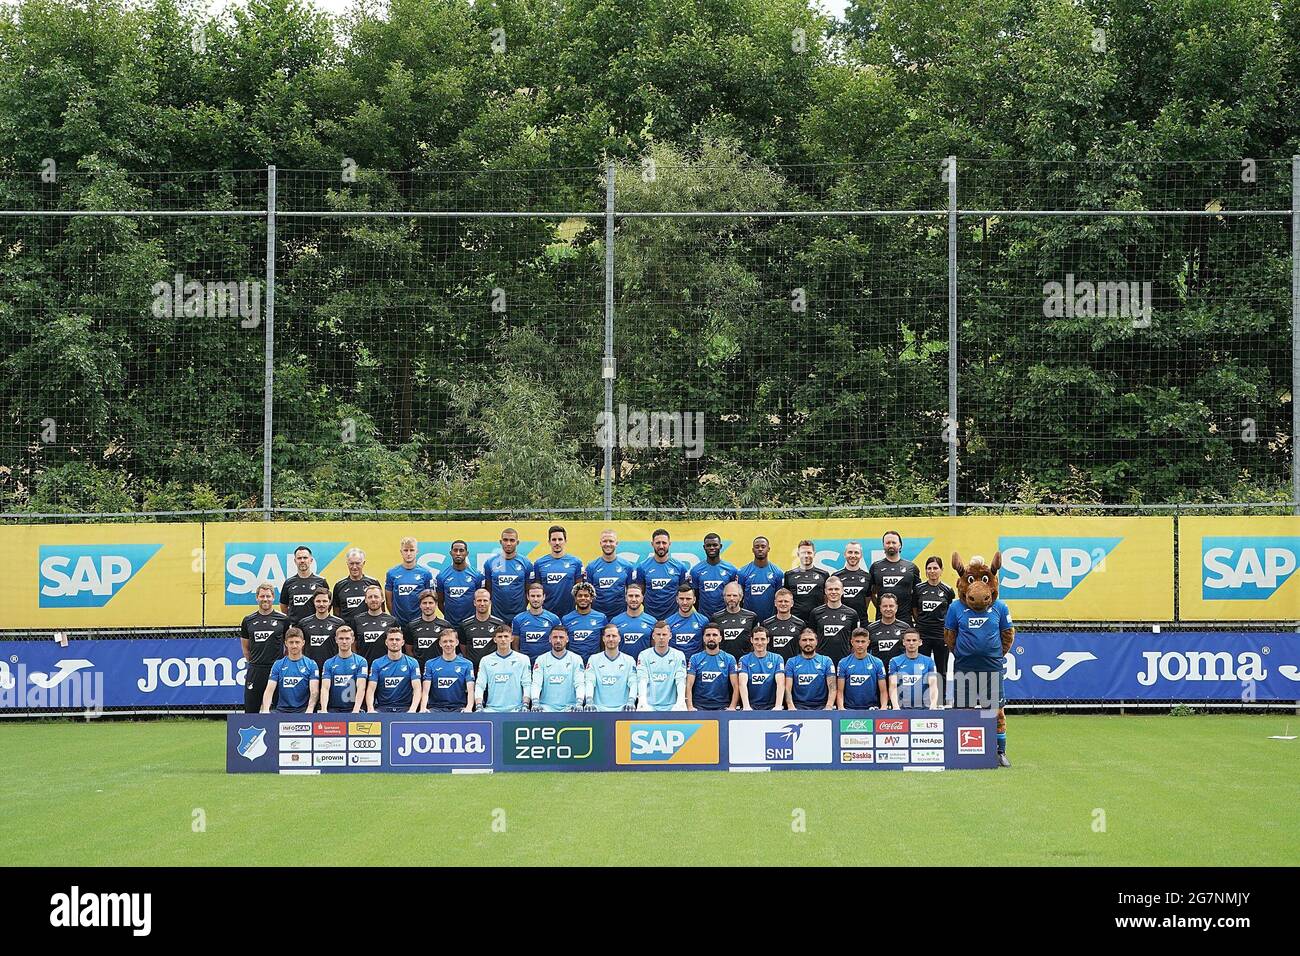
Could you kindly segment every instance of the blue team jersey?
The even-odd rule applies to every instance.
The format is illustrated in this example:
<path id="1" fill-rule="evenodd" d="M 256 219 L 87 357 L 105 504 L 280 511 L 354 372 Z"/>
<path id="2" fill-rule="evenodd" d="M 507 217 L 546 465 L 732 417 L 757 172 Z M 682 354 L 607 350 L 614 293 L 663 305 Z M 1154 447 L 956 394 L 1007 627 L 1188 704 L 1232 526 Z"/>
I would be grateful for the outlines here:
<path id="1" fill-rule="evenodd" d="M 550 644 L 550 634 L 554 627 L 561 624 L 561 620 L 553 613 L 544 609 L 539 615 L 535 615 L 528 609 L 515 616 L 512 622 L 512 632 L 519 640 L 519 651 L 528 657 L 530 662 L 551 649 Z"/>
<path id="2" fill-rule="evenodd" d="M 278 683 L 277 712 L 296 713 L 304 712 L 310 699 L 311 682 L 319 678 L 319 668 L 313 659 L 304 656 L 297 661 L 284 657 L 277 659 L 272 667 L 269 679 Z"/>
<path id="3" fill-rule="evenodd" d="M 723 590 L 726 584 L 737 580 L 738 569 L 727 562 L 719 560 L 718 564 L 710 564 L 706 561 L 698 562 L 689 573 L 690 582 L 697 592 L 697 608 L 701 613 L 710 618 L 724 607 Z"/>
<path id="4" fill-rule="evenodd" d="M 996 600 L 988 611 L 974 612 L 959 600 L 950 603 L 943 627 L 957 632 L 954 653 L 954 666 L 956 671 L 1002 671 L 1006 661 L 1002 652 L 1001 631 L 1011 629 L 1013 625 L 1010 610 L 1003 600 Z"/>
<path id="5" fill-rule="evenodd" d="M 400 623 L 405 624 L 420 616 L 419 595 L 424 590 L 434 588 L 434 579 L 432 573 L 426 568 L 419 566 L 409 569 L 399 565 L 388 571 L 385 580 L 385 590 L 392 592 L 392 613 Z"/>
<path id="6" fill-rule="evenodd" d="M 580 614 L 576 610 L 564 616 L 562 622 L 569 635 L 568 649 L 581 657 L 584 664 L 590 656 L 601 648 L 601 632 L 607 622 L 606 615 L 598 611 L 590 611 L 586 614 Z"/>
<path id="7" fill-rule="evenodd" d="M 771 563 L 761 568 L 752 562 L 737 570 L 737 581 L 742 585 L 742 606 L 758 614 L 758 620 L 763 621 L 775 615 L 775 594 L 782 586 L 784 575 L 782 571 Z"/>
<path id="8" fill-rule="evenodd" d="M 532 573 L 533 565 L 527 559 L 519 557 L 508 559 L 498 553 L 490 558 L 484 567 L 484 580 L 492 595 L 492 609 L 494 614 L 508 621 L 526 608 L 525 589 Z"/>
<path id="9" fill-rule="evenodd" d="M 652 615 L 655 620 L 665 619 L 675 611 L 678 588 L 687 578 L 687 569 L 682 563 L 671 557 L 661 563 L 652 555 L 641 562 L 636 569 L 637 579 L 644 585 L 644 602 L 646 611 Z"/>
<path id="10" fill-rule="evenodd" d="M 688 674 L 696 675 L 692 690 L 692 702 L 696 709 L 724 709 L 731 704 L 732 690 L 730 675 L 737 673 L 736 659 L 724 650 L 712 655 L 702 650 L 692 656 L 688 665 Z"/>
<path id="11" fill-rule="evenodd" d="M 450 621 L 462 621 L 476 612 L 473 603 L 474 592 L 483 585 L 483 576 L 467 566 L 462 570 L 458 570 L 453 566 L 447 566 L 440 570 L 436 578 L 436 588 L 439 604 L 443 611 L 443 617 Z"/>
<path id="12" fill-rule="evenodd" d="M 449 661 L 441 656 L 428 660 L 424 668 L 423 680 L 429 684 L 429 695 L 426 704 L 431 710 L 450 711 L 462 710 L 468 703 L 468 683 L 473 680 L 473 665 L 465 658 L 459 654 Z"/>
<path id="13" fill-rule="evenodd" d="M 666 620 L 672 632 L 672 636 L 669 646 L 680 651 L 688 661 L 695 654 L 703 649 L 702 633 L 704 626 L 709 623 L 708 619 L 697 611 L 693 611 L 689 616 L 683 616 L 678 612 L 672 614 Z"/>
<path id="14" fill-rule="evenodd" d="M 632 658 L 634 662 L 638 660 L 641 652 L 651 647 L 652 643 L 651 637 L 655 621 L 647 612 L 643 611 L 635 617 L 625 612 L 617 615 L 611 621 L 618 628 L 621 640 L 620 651 Z"/>
<path id="15" fill-rule="evenodd" d="M 812 709 L 825 707 L 828 702 L 830 683 L 835 677 L 835 666 L 828 656 L 816 654 L 810 659 L 801 654 L 786 661 L 785 669 L 786 679 L 790 683 L 792 699 L 797 709 Z"/>
<path id="16" fill-rule="evenodd" d="M 635 661 L 625 653 L 618 653 L 612 659 L 603 650 L 589 658 L 586 669 L 586 680 L 588 699 L 598 712 L 622 711 L 629 704 L 635 704 L 637 692 L 637 674 Z"/>
<path id="17" fill-rule="evenodd" d="M 370 683 L 375 686 L 374 704 L 377 710 L 404 710 L 409 708 L 413 700 L 414 682 L 420 679 L 420 668 L 418 662 L 412 657 L 403 654 L 396 661 L 386 655 L 376 660 L 370 667 Z"/>
<path id="18" fill-rule="evenodd" d="M 772 710 L 776 701 L 776 673 L 783 673 L 785 661 L 783 657 L 770 651 L 760 658 L 753 651 L 743 656 L 737 665 L 738 679 L 747 683 L 750 706 L 755 710 Z"/>
<path id="19" fill-rule="evenodd" d="M 926 708 L 926 696 L 929 684 L 927 675 L 936 671 L 933 659 L 925 655 L 919 655 L 914 659 L 909 659 L 905 653 L 892 658 L 889 665 L 889 674 L 897 678 L 899 704 L 900 708 Z"/>
<path id="20" fill-rule="evenodd" d="M 623 613 L 626 609 L 626 586 L 635 580 L 636 569 L 633 564 L 616 555 L 613 561 L 606 561 L 603 555 L 587 564 L 585 572 L 586 580 L 594 586 L 596 594 L 593 607 L 608 617 Z"/>
<path id="21" fill-rule="evenodd" d="M 331 711 L 351 712 L 359 699 L 357 680 L 366 678 L 368 674 L 368 662 L 365 657 L 354 652 L 345 658 L 340 655 L 333 656 L 325 662 L 322 672 L 322 679 L 329 690 L 322 690 L 322 696 L 328 694 L 327 708 Z"/>
<path id="22" fill-rule="evenodd" d="M 880 702 L 879 681 L 886 679 L 886 670 L 883 661 L 869 653 L 861 660 L 850 654 L 840 660 L 837 670 L 837 676 L 845 680 L 844 703 L 845 707 L 851 709 L 862 709 L 879 708 Z"/>
<path id="23" fill-rule="evenodd" d="M 543 585 L 545 595 L 543 605 L 545 609 L 558 616 L 563 616 L 574 609 L 572 589 L 576 583 L 583 580 L 584 570 L 581 560 L 569 554 L 557 558 L 552 554 L 546 554 L 534 563 L 531 580 L 540 581 Z"/>

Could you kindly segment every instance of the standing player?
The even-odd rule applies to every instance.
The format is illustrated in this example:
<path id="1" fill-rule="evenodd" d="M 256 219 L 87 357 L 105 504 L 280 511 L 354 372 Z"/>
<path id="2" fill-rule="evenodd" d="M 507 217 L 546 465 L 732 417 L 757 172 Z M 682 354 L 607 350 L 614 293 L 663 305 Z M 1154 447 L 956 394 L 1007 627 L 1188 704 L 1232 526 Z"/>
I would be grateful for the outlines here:
<path id="1" fill-rule="evenodd" d="M 694 565 L 689 574 L 689 579 L 697 594 L 697 604 L 701 613 L 712 620 L 724 608 L 724 589 L 729 583 L 737 580 L 738 569 L 720 558 L 722 543 L 719 534 L 710 532 L 703 538 L 705 560 Z"/>
<path id="2" fill-rule="evenodd" d="M 388 571 L 385 582 L 385 596 L 389 612 L 398 619 L 398 624 L 403 624 L 419 616 L 418 596 L 424 591 L 434 587 L 433 575 L 428 569 L 417 565 L 418 543 L 414 537 L 406 536 L 400 540 L 401 563 Z"/>
<path id="3" fill-rule="evenodd" d="M 882 595 L 880 605 L 880 618 L 866 626 L 870 633 L 875 654 L 887 667 L 893 656 L 902 652 L 901 640 L 908 625 L 897 618 L 897 599 L 891 594 Z"/>
<path id="4" fill-rule="evenodd" d="M 755 613 L 759 619 L 765 621 L 776 613 L 775 594 L 782 586 L 784 572 L 769 562 L 770 543 L 765 536 L 757 536 L 752 543 L 753 561 L 738 570 L 737 579 L 743 590 L 743 606 Z"/>
<path id="5" fill-rule="evenodd" d="M 636 573 L 635 565 L 617 555 L 617 537 L 614 531 L 608 529 L 601 532 L 599 541 L 602 554 L 587 565 L 585 571 L 585 579 L 594 589 L 593 607 L 608 619 L 620 613 L 626 607 L 625 597 L 626 587 L 634 581 Z"/>
<path id="6" fill-rule="evenodd" d="M 355 547 L 348 550 L 345 558 L 348 571 L 348 576 L 338 581 L 333 590 L 333 606 L 336 614 L 351 625 L 353 615 L 365 609 L 365 592 L 371 586 L 379 586 L 380 582 L 364 573 L 365 559 L 365 552 Z"/>
<path id="7" fill-rule="evenodd" d="M 492 594 L 484 588 L 479 588 L 474 595 L 474 613 L 460 622 L 456 630 L 465 655 L 470 662 L 476 667 L 486 655 L 492 652 L 497 629 L 502 626 L 510 626 L 502 618 L 492 612 Z"/>
<path id="8" fill-rule="evenodd" d="M 544 608 L 545 590 L 542 582 L 534 581 L 529 584 L 526 594 L 528 605 L 524 611 L 515 616 L 511 625 L 512 632 L 518 640 L 519 649 L 531 662 L 547 651 L 550 632 L 557 626 L 563 626 L 560 618 L 550 611 Z"/>
<path id="9" fill-rule="evenodd" d="M 819 635 L 819 652 L 837 661 L 849 654 L 849 637 L 861 622 L 856 611 L 842 603 L 843 585 L 837 576 L 826 578 L 825 589 L 826 602 L 813 611 L 809 622 Z"/>
<path id="10" fill-rule="evenodd" d="M 638 688 L 638 709 L 642 711 L 685 711 L 686 662 L 681 652 L 669 646 L 671 632 L 666 623 L 660 622 L 655 625 L 652 636 L 653 646 L 643 651 L 637 660 Z"/>
<path id="11" fill-rule="evenodd" d="M 939 580 L 944 565 L 940 557 L 933 555 L 926 558 L 925 567 L 926 580 L 916 587 L 913 599 L 913 618 L 922 636 L 921 653 L 927 654 L 934 660 L 940 689 L 940 702 L 945 696 L 943 692 L 948 670 L 949 653 L 944 638 L 944 624 L 948 608 L 956 597 L 953 589 Z"/>
<path id="12" fill-rule="evenodd" d="M 460 622 L 475 612 L 474 595 L 484 585 L 484 577 L 470 567 L 467 560 L 468 548 L 466 541 L 456 540 L 450 546 L 452 564 L 440 570 L 436 578 L 436 587 L 438 602 L 449 620 Z"/>
<path id="13" fill-rule="evenodd" d="M 863 551 L 861 543 L 857 540 L 846 543 L 844 551 L 845 557 L 845 566 L 834 573 L 843 583 L 843 602 L 858 613 L 860 622 L 864 625 L 868 620 L 867 604 L 870 591 L 870 573 L 868 568 L 862 564 Z"/>
<path id="14" fill-rule="evenodd" d="M 635 661 L 628 655 L 620 652 L 622 637 L 618 628 L 613 622 L 604 626 L 602 634 L 603 651 L 589 658 L 585 673 L 585 684 L 587 692 L 586 710 L 601 712 L 631 711 L 636 709 L 637 689 L 637 671 Z"/>
<path id="15" fill-rule="evenodd" d="M 738 582 L 732 581 L 725 585 L 723 592 L 724 607 L 710 618 L 711 623 L 718 624 L 723 636 L 722 649 L 738 659 L 750 651 L 750 634 L 759 623 L 756 613 L 742 607 L 742 590 Z"/>
<path id="16" fill-rule="evenodd" d="M 775 594 L 776 613 L 762 622 L 770 637 L 772 650 L 788 660 L 799 655 L 798 636 L 808 624 L 792 614 L 793 596 L 787 589 L 781 588 Z"/>
<path id="17" fill-rule="evenodd" d="M 907 623 L 912 623 L 911 618 L 914 588 L 920 584 L 920 574 L 915 564 L 901 556 L 902 538 L 897 531 L 888 531 L 881 537 L 886 557 L 873 561 L 869 571 L 871 582 L 871 600 L 877 611 L 877 621 L 882 616 L 881 599 L 886 594 L 892 594 L 896 599 L 896 614 Z"/>
<path id="18" fill-rule="evenodd" d="M 799 638 L 800 655 L 787 660 L 785 667 L 787 698 L 787 709 L 796 710 L 834 709 L 836 696 L 832 691 L 835 685 L 836 675 L 835 665 L 829 658 L 817 653 L 817 633 L 810 627 L 805 627 Z"/>
<path id="19" fill-rule="evenodd" d="M 752 651 L 742 657 L 737 666 L 738 688 L 743 710 L 782 710 L 785 696 L 784 658 L 768 651 L 769 638 L 766 629 L 758 624 L 751 633 Z"/>
<path id="20" fill-rule="evenodd" d="M 313 557 L 310 548 L 304 545 L 294 549 L 294 559 L 298 572 L 286 580 L 280 590 L 281 610 L 296 624 L 313 613 L 312 599 L 317 588 L 324 587 L 328 591 L 327 580 L 312 571 Z"/>
<path id="21" fill-rule="evenodd" d="M 538 559 L 533 566 L 532 579 L 542 584 L 544 588 L 544 608 L 559 618 L 573 610 L 573 586 L 584 578 L 584 568 L 580 559 L 566 553 L 567 533 L 561 525 L 553 525 L 547 530 L 551 553 Z"/>
<path id="22" fill-rule="evenodd" d="M 422 697 L 420 683 L 420 669 L 416 660 L 404 653 L 405 638 L 401 625 L 394 624 L 388 630 L 385 640 L 387 653 L 371 665 L 366 691 L 367 710 L 371 713 L 382 712 L 418 712 Z"/>
<path id="23" fill-rule="evenodd" d="M 531 665 L 527 656 L 511 649 L 512 633 L 507 625 L 502 624 L 497 628 L 494 637 L 496 647 L 494 652 L 487 655 L 480 662 L 475 683 L 474 697 L 477 708 L 489 712 L 517 712 L 529 709 L 531 688 Z"/>
<path id="24" fill-rule="evenodd" d="M 384 594 L 377 584 L 367 589 L 365 610 L 355 615 L 352 623 L 356 634 L 358 651 L 372 664 L 386 653 L 386 637 L 390 628 L 402 625 L 396 617 L 384 611 Z"/>
<path id="25" fill-rule="evenodd" d="M 652 540 L 653 554 L 641 562 L 636 571 L 637 578 L 644 586 L 644 601 L 647 611 L 657 620 L 667 619 L 673 612 L 676 597 L 682 584 L 687 582 L 688 571 L 685 565 L 670 556 L 669 552 L 671 544 L 669 534 L 664 528 L 653 531 Z"/>
<path id="26" fill-rule="evenodd" d="M 837 698 L 839 709 L 865 709 L 884 708 L 888 706 L 886 675 L 887 671 L 882 661 L 869 653 L 870 635 L 867 629 L 858 626 L 852 633 L 850 641 L 852 652 L 840 661 L 837 668 Z"/>
<path id="27" fill-rule="evenodd" d="M 814 565 L 815 547 L 811 540 L 801 540 L 797 548 L 799 567 L 784 572 L 783 587 L 791 592 L 794 597 L 793 613 L 805 621 L 810 621 L 813 610 L 824 602 L 824 585 L 828 576 L 826 572 Z"/>
<path id="28" fill-rule="evenodd" d="M 639 658 L 640 653 L 651 646 L 651 637 L 656 621 L 643 611 L 643 588 L 639 582 L 631 582 L 626 589 L 627 610 L 615 616 L 610 623 L 618 628 L 621 641 L 621 650 L 635 661 Z"/>
<path id="29" fill-rule="evenodd" d="M 703 636 L 704 650 L 694 654 L 687 665 L 686 706 L 687 710 L 735 710 L 738 698 L 736 658 L 721 650 L 722 632 L 716 624 L 710 623 L 705 626 Z"/>
<path id="30" fill-rule="evenodd" d="M 360 713 L 365 696 L 365 687 L 368 675 L 368 663 L 364 657 L 353 652 L 354 636 L 351 625 L 343 624 L 334 633 L 339 652 L 327 661 L 322 669 L 321 703 L 323 712 Z"/>
<path id="31" fill-rule="evenodd" d="M 568 634 L 562 626 L 553 629 L 550 636 L 551 649 L 537 658 L 532 667 L 531 697 L 533 710 L 550 713 L 561 712 L 573 712 L 579 710 L 587 695 L 586 689 L 584 664 L 578 655 L 567 649 Z"/>
<path id="32" fill-rule="evenodd" d="M 997 573 L 1001 566 L 1001 553 L 996 552 L 991 565 L 985 565 L 982 558 L 973 556 L 969 566 L 963 564 L 958 553 L 953 553 L 952 566 L 959 576 L 960 599 L 950 605 L 945 622 L 945 640 L 954 658 L 954 707 L 961 708 L 997 709 L 997 746 L 999 767 L 1011 767 L 1006 752 L 1005 700 L 1002 683 L 1006 655 L 1014 642 L 1015 632 L 1009 606 L 997 597 Z"/>
<path id="33" fill-rule="evenodd" d="M 518 534 L 514 528 L 506 528 L 500 535 L 501 553 L 493 555 L 488 561 L 484 570 L 484 585 L 492 593 L 492 603 L 496 613 L 508 622 L 525 608 L 525 589 L 533 570 L 532 562 L 517 554 Z"/>
<path id="34" fill-rule="evenodd" d="M 671 646 L 679 650 L 687 661 L 703 648 L 703 630 L 709 623 L 708 619 L 694 609 L 694 591 L 689 583 L 684 582 L 678 586 L 677 601 L 678 610 L 665 619 L 672 633 Z"/>
<path id="35" fill-rule="evenodd" d="M 420 616 L 409 622 L 404 627 L 407 649 L 407 653 L 414 657 L 421 666 L 422 672 L 428 662 L 441 653 L 441 638 L 444 633 L 457 634 L 457 630 L 451 622 L 439 616 L 437 599 L 433 590 L 426 589 L 418 596 L 420 611 Z"/>
<path id="36" fill-rule="evenodd" d="M 474 695 L 474 665 L 464 657 L 457 653 L 458 640 L 454 631 L 448 629 L 439 639 L 440 654 L 428 660 L 423 669 L 421 712 L 472 712 Z"/>
<path id="37" fill-rule="evenodd" d="M 291 623 L 288 615 L 274 609 L 275 587 L 264 581 L 255 589 L 259 608 L 245 617 L 241 623 L 241 643 L 246 666 L 245 713 L 251 714 L 260 712 L 265 688 L 275 662 L 283 655 L 285 635 Z"/>
<path id="38" fill-rule="evenodd" d="M 596 595 L 595 589 L 591 583 L 584 581 L 574 586 L 575 610 L 564 616 L 561 621 L 570 639 L 569 651 L 580 656 L 584 666 L 590 656 L 598 651 L 601 645 L 601 632 L 608 620 L 605 614 L 591 608 Z"/>
<path id="39" fill-rule="evenodd" d="M 323 667 L 324 663 L 338 652 L 334 637 L 338 628 L 345 623 L 342 619 L 330 613 L 332 598 L 330 591 L 323 586 L 318 588 L 312 598 L 314 613 L 310 616 L 302 619 L 298 624 L 306 641 L 306 653 L 319 667 Z"/>
<path id="40" fill-rule="evenodd" d="M 320 688 L 318 665 L 303 654 L 305 642 L 302 630 L 291 625 L 286 632 L 285 641 L 286 656 L 278 659 L 272 667 L 264 690 L 261 709 L 262 713 L 270 713 L 273 698 L 278 688 L 279 693 L 276 711 L 280 713 L 312 713 L 315 709 Z"/>
<path id="41" fill-rule="evenodd" d="M 893 657 L 889 665 L 889 686 L 890 696 L 894 709 L 937 707 L 938 681 L 933 659 L 919 654 L 921 639 L 920 630 L 914 627 L 907 627 L 902 642 L 904 653 Z"/>

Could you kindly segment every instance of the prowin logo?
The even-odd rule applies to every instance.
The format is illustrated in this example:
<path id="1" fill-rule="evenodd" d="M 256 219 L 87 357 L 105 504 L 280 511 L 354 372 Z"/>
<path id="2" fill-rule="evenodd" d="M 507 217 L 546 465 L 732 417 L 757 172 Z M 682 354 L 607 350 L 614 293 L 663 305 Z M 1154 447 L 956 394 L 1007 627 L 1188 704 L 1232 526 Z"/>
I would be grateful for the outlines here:
<path id="1" fill-rule="evenodd" d="M 256 605 L 256 589 L 261 582 L 269 582 L 277 589 L 277 602 L 280 587 L 289 576 L 298 572 L 293 559 L 294 550 L 303 544 L 311 549 L 314 560 L 313 570 L 317 572 L 326 567 L 348 546 L 348 542 L 292 542 L 228 542 L 225 546 L 225 602 L 226 606 L 245 605 Z"/>
<path id="2" fill-rule="evenodd" d="M 1207 536 L 1202 538 L 1202 600 L 1269 600 L 1300 566 L 1300 536 Z"/>
<path id="3" fill-rule="evenodd" d="M 999 579 L 1003 597 L 1007 599 L 1034 600 L 1064 600 L 1089 573 L 1105 571 L 1105 559 L 1124 538 L 1120 537 L 1030 537 L 999 537 L 999 547 L 1004 561 Z"/>
<path id="4" fill-rule="evenodd" d="M 103 608 L 130 581 L 161 548 L 161 544 L 106 544 L 102 545 L 42 545 L 39 549 L 39 608 Z"/>

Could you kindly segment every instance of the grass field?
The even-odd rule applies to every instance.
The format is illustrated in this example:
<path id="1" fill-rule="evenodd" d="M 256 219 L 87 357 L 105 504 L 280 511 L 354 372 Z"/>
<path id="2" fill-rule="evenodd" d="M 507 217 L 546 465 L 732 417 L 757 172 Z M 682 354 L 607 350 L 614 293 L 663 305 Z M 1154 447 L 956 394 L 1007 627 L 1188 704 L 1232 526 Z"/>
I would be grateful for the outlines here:
<path id="1" fill-rule="evenodd" d="M 0 780 L 0 850 L 7 865 L 448 864 L 694 864 L 1021 865 L 1068 864 L 1295 865 L 1300 844 L 1300 742 L 1266 739 L 1300 726 L 1296 716 L 1011 716 L 1011 770 L 928 773 L 878 772 L 656 773 L 452 775 L 230 776 L 224 772 L 224 723 L 214 721 L 0 723 L 5 772 Z M 283 856 L 286 832 L 314 834 L 296 858 Z"/>

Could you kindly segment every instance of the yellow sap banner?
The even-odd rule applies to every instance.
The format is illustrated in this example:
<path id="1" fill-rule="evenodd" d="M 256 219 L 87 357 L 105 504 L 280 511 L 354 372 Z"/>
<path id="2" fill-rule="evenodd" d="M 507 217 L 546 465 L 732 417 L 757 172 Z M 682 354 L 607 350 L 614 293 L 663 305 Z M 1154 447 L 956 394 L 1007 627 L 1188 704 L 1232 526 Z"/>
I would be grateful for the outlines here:
<path id="1" fill-rule="evenodd" d="M 1300 621 L 1300 547 L 1300 516 L 1248 516 L 1181 518 L 1179 522 L 1179 604 L 1182 621 Z"/>
<path id="2" fill-rule="evenodd" d="M 203 596 L 202 525 L 196 524 L 148 524 L 0 526 L 0 562 L 10 583 L 0 590 L 0 629 L 106 628 L 156 626 L 197 626 L 202 624 Z"/>

